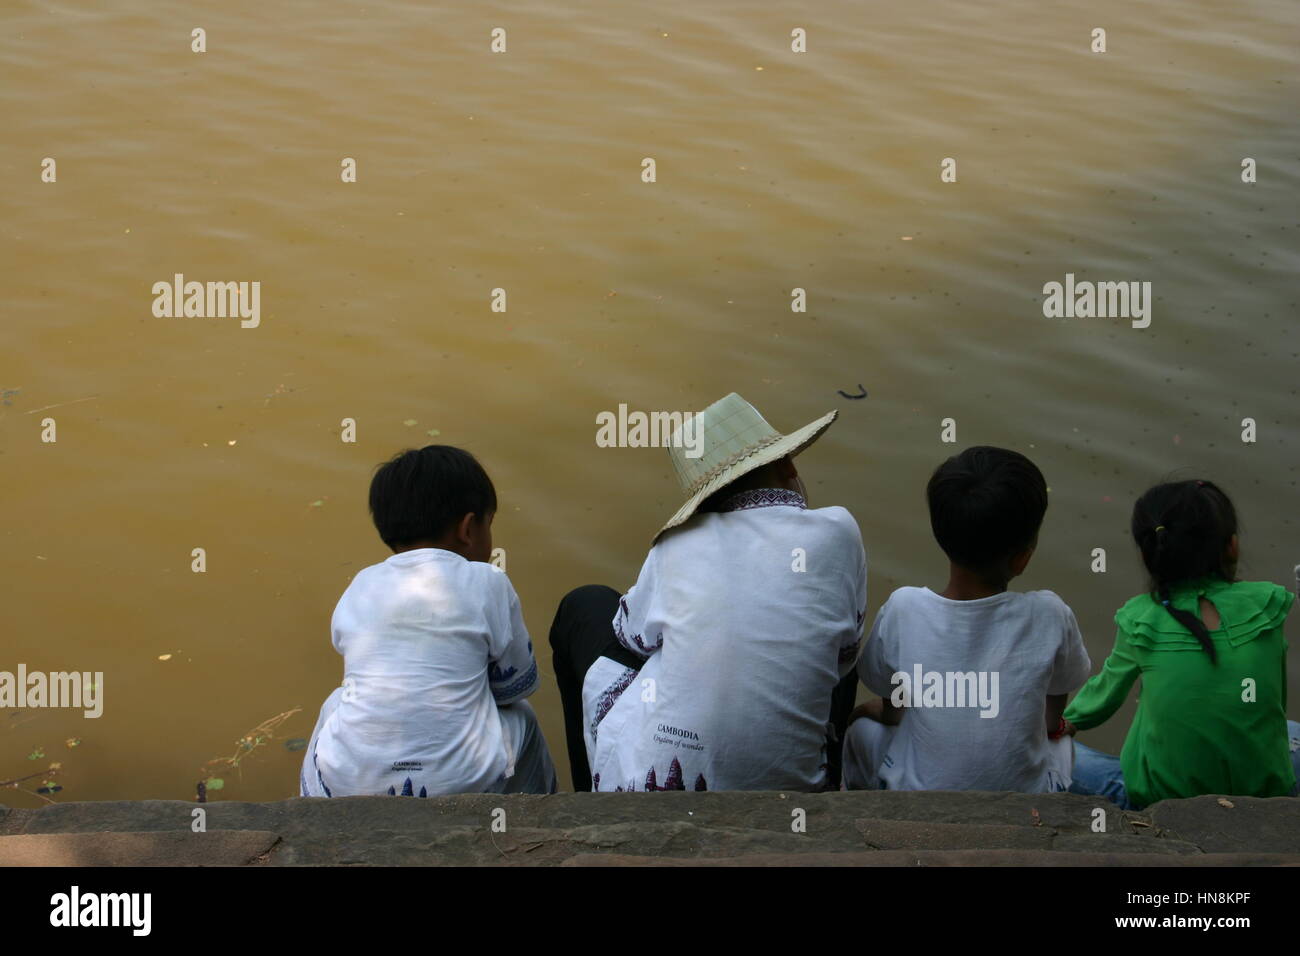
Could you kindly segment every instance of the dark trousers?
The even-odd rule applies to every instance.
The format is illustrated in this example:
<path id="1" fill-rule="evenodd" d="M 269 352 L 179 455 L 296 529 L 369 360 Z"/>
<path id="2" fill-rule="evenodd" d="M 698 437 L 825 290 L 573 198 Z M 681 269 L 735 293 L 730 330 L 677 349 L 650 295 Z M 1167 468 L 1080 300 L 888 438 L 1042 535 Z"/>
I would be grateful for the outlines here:
<path id="1" fill-rule="evenodd" d="M 561 697 L 573 787 L 576 792 L 590 792 L 591 773 L 587 757 L 582 709 L 582 687 L 587 671 L 599 657 L 606 657 L 638 671 L 645 661 L 619 644 L 613 633 L 612 622 L 618 608 L 620 593 L 603 585 L 588 585 L 573 590 L 560 601 L 549 635 L 553 664 Z M 841 777 L 841 744 L 856 697 L 857 673 L 852 671 L 837 684 L 832 694 L 830 720 L 834 728 L 827 740 L 829 788 L 838 790 Z"/>

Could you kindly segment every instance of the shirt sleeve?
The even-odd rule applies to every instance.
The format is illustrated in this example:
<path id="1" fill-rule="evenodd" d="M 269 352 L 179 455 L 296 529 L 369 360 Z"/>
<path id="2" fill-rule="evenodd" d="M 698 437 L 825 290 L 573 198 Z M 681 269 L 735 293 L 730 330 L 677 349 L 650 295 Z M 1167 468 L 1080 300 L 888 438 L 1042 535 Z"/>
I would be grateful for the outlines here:
<path id="1" fill-rule="evenodd" d="M 1064 717 L 1081 730 L 1089 729 L 1106 721 L 1122 705 L 1134 683 L 1141 672 L 1125 633 L 1121 628 L 1117 633 L 1115 646 L 1105 662 L 1102 671 L 1087 682 L 1066 709 Z"/>
<path id="2" fill-rule="evenodd" d="M 505 706 L 530 696 L 539 686 L 538 666 L 533 651 L 533 646 L 522 616 L 521 604 L 513 586 L 503 572 L 492 570 L 493 575 L 500 575 L 498 626 L 494 630 L 489 647 L 489 687 L 497 706 Z"/>
<path id="3" fill-rule="evenodd" d="M 839 649 L 839 673 L 842 678 L 852 671 L 859 658 L 862 649 L 867 595 L 867 560 L 860 534 L 856 536 L 856 572 L 851 606 L 849 610 L 854 622 L 852 628 L 847 628 Z"/>
<path id="4" fill-rule="evenodd" d="M 637 581 L 629 591 L 621 597 L 612 625 L 616 639 L 625 649 L 638 656 L 647 659 L 662 648 L 662 627 L 656 611 L 658 585 L 657 580 L 657 559 L 658 545 L 652 547 L 642 567 Z"/>
<path id="5" fill-rule="evenodd" d="M 891 636 L 891 623 L 890 604 L 888 600 L 877 613 L 857 667 L 859 678 L 862 684 L 875 694 L 888 699 L 894 688 L 892 677 L 898 671 L 895 650 Z"/>
<path id="6" fill-rule="evenodd" d="M 1088 681 L 1092 665 L 1083 641 L 1080 629 L 1073 611 L 1061 601 L 1061 608 L 1064 613 L 1064 638 L 1055 658 L 1047 693 L 1051 695 L 1068 694 L 1080 688 Z"/>

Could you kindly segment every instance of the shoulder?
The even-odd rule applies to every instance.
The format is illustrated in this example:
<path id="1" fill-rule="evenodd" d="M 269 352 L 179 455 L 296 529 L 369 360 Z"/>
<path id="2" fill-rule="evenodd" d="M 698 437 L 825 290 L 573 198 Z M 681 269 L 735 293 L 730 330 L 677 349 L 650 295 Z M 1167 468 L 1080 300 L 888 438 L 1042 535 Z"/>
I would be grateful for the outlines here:
<path id="1" fill-rule="evenodd" d="M 843 506 L 829 506 L 822 508 L 804 510 L 802 514 L 806 520 L 822 528 L 827 537 L 839 544 L 856 549 L 862 549 L 863 545 L 860 527 L 852 514 Z"/>
<path id="2" fill-rule="evenodd" d="M 475 561 L 468 562 L 464 573 L 473 586 L 478 587 L 489 594 L 511 599 L 516 597 L 516 593 L 512 583 L 504 570 L 488 563 Z"/>
<path id="3" fill-rule="evenodd" d="M 345 590 L 341 600 L 346 599 L 359 593 L 364 593 L 390 584 L 398 570 L 386 562 L 381 562 L 367 566 L 354 574 Z"/>
<path id="4" fill-rule="evenodd" d="M 903 614 L 923 606 L 936 607 L 938 602 L 933 601 L 934 593 L 927 588 L 912 586 L 904 586 L 893 591 L 881 606 L 877 614 L 878 619 L 883 619 L 889 616 Z"/>
<path id="5" fill-rule="evenodd" d="M 1128 600 L 1116 611 L 1115 618 L 1116 623 L 1122 626 L 1126 621 L 1130 621 L 1135 618 L 1149 614 L 1152 608 L 1160 606 L 1148 591 L 1134 596 Z"/>
<path id="6" fill-rule="evenodd" d="M 1057 594 L 1053 591 L 1044 589 L 1026 592 L 1020 595 L 1021 599 L 1040 613 L 1061 617 L 1063 619 L 1073 619 L 1074 615 L 1072 610 L 1066 602 Z"/>
<path id="7" fill-rule="evenodd" d="M 1025 597 L 1034 603 L 1035 613 L 1043 616 L 1061 628 L 1063 632 L 1079 632 L 1079 626 L 1076 615 L 1068 603 L 1055 592 L 1045 589 L 1027 592 Z"/>

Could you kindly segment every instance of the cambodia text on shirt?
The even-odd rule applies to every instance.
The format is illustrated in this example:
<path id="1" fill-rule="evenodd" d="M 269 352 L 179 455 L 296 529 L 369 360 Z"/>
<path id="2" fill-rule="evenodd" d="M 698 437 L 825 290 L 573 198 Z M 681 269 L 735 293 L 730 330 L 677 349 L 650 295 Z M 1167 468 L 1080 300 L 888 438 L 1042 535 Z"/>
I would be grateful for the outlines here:
<path id="1" fill-rule="evenodd" d="M 866 600 L 866 558 L 857 524 L 844 507 L 808 509 L 801 495 L 782 489 L 762 489 L 733 495 L 719 512 L 702 513 L 664 535 L 650 550 L 634 587 L 623 597 L 612 625 L 620 644 L 647 660 L 639 672 L 602 657 L 587 673 L 583 692 L 589 756 L 594 790 L 816 790 L 826 782 L 825 738 L 833 687 L 853 666 L 859 651 Z"/>

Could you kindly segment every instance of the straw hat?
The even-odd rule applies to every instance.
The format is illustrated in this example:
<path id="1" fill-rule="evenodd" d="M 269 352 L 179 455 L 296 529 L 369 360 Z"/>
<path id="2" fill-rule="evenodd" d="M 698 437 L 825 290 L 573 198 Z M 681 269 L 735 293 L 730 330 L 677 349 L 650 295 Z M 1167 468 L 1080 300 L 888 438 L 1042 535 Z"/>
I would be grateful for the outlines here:
<path id="1" fill-rule="evenodd" d="M 688 520 L 709 496 L 747 473 L 786 456 L 796 456 L 819 438 L 839 414 L 834 410 L 787 436 L 777 432 L 752 405 L 733 392 L 696 415 L 690 427 L 697 430 L 703 452 L 696 458 L 687 457 L 687 443 L 679 436 L 687 426 L 674 432 L 669 445 L 669 452 L 678 481 L 688 500 L 657 533 L 656 537 Z"/>

